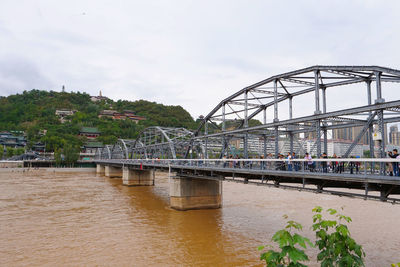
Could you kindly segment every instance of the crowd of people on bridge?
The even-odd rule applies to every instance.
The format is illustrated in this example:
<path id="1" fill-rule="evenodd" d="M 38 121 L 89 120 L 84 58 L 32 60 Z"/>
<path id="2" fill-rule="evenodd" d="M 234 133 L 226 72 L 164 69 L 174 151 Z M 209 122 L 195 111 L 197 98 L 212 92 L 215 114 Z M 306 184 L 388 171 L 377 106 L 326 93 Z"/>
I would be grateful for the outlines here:
<path id="1" fill-rule="evenodd" d="M 399 167 L 399 163 L 397 162 L 392 162 L 389 164 L 387 164 L 388 168 L 389 175 L 392 176 L 400 176 Z M 400 159 L 400 156 L 397 149 L 393 149 L 393 151 L 390 151 L 387 153 L 390 158 L 399 159 Z"/>
<path id="2" fill-rule="evenodd" d="M 328 158 L 326 151 L 321 155 L 320 159 L 327 159 L 324 161 L 315 161 L 313 157 L 309 153 L 305 153 L 304 157 L 300 157 L 293 153 L 288 152 L 286 155 L 280 154 L 276 157 L 279 161 L 264 161 L 252 160 L 255 159 L 265 159 L 263 155 L 253 157 L 249 157 L 248 161 L 244 160 L 238 155 L 232 155 L 222 157 L 227 161 L 223 161 L 223 168 L 236 168 L 259 169 L 268 170 L 291 171 L 303 171 L 329 173 L 341 173 L 360 174 L 361 168 L 361 162 L 355 160 L 346 162 L 338 160 L 342 157 L 335 155 L 334 153 L 332 157 Z M 387 175 L 394 176 L 400 176 L 399 162 L 390 162 L 386 164 L 386 169 Z M 387 153 L 389 158 L 400 159 L 400 156 L 397 149 L 392 149 L 394 150 Z M 268 159 L 275 159 L 273 154 L 269 153 L 265 158 Z M 304 159 L 301 161 L 294 161 L 294 159 Z M 356 157 L 352 156 L 349 158 L 361 158 L 358 156 Z"/>
<path id="3" fill-rule="evenodd" d="M 309 153 L 305 153 L 304 158 L 297 156 L 295 152 L 291 153 L 288 152 L 286 156 L 282 154 L 278 154 L 277 159 L 280 159 L 280 161 L 254 161 L 251 159 L 264 159 L 264 155 L 249 158 L 249 161 L 242 160 L 237 154 L 236 156 L 230 155 L 228 160 L 223 163 L 224 168 L 244 168 L 257 169 L 255 168 L 263 169 L 287 171 L 297 171 L 304 170 L 312 172 L 322 172 L 327 173 L 329 172 L 340 173 L 344 172 L 345 166 L 345 162 L 331 161 L 323 161 L 318 164 L 314 160 Z M 359 173 L 360 162 L 349 162 L 348 166 L 351 173 Z M 275 158 L 272 153 L 268 153 L 265 159 L 273 159 Z M 323 153 L 320 159 L 328 159 L 327 154 Z M 303 161 L 292 161 L 295 159 L 303 159 Z M 334 159 L 338 158 L 335 153 L 332 158 Z M 228 159 L 225 155 L 223 159 Z"/>
<path id="4" fill-rule="evenodd" d="M 339 174 L 343 173 L 352 174 L 359 174 L 369 168 L 370 172 L 380 171 L 383 169 L 384 174 L 390 176 L 400 176 L 400 156 L 397 149 L 387 152 L 387 158 L 396 159 L 399 161 L 385 162 L 386 163 L 372 162 L 361 164 L 361 159 L 358 161 L 359 156 L 355 157 L 351 156 L 349 161 L 342 161 L 340 156 L 333 154 L 332 157 L 328 157 L 326 152 L 322 153 L 320 160 L 315 160 L 309 153 L 305 153 L 304 156 L 298 156 L 294 152 L 284 155 L 280 153 L 275 157 L 272 153 L 268 153 L 265 158 L 264 155 L 251 156 L 248 158 L 243 158 L 238 155 L 229 154 L 229 156 L 224 155 L 222 161 L 217 161 L 212 164 L 225 168 L 250 169 L 284 171 L 303 171 L 323 173 L 333 173 Z M 195 164 L 198 166 L 210 166 L 210 162 L 199 160 L 194 163 L 183 161 L 180 164 Z M 156 162 L 152 163 L 160 162 L 160 158 L 156 158 Z"/>

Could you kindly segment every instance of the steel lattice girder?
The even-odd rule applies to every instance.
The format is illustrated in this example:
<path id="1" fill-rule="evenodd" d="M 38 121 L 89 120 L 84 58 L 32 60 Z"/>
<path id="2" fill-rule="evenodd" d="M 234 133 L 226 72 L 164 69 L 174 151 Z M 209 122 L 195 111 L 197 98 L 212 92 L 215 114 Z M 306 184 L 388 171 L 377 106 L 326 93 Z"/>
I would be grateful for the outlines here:
<path id="1" fill-rule="evenodd" d="M 195 133 L 196 136 L 200 134 L 200 130 L 207 121 L 212 121 L 215 119 L 219 121 L 228 115 L 236 114 L 238 118 L 244 121 L 251 119 L 268 107 L 297 96 L 309 93 L 315 91 L 317 80 L 319 89 L 323 89 L 355 83 L 376 81 L 375 74 L 380 72 L 379 81 L 386 82 L 400 82 L 400 71 L 398 70 L 376 66 L 313 66 L 311 67 L 273 76 L 269 78 L 244 88 L 236 93 L 220 102 L 204 119 L 201 125 Z M 265 90 L 265 85 L 274 83 L 274 81 L 278 81 L 285 92 L 284 93 Z M 262 92 L 272 95 L 276 94 L 276 99 L 266 103 L 261 101 L 263 97 L 257 97 L 252 93 L 260 93 Z M 290 85 L 286 86 L 282 84 L 282 81 L 295 84 L 300 84 L 306 87 L 298 89 L 288 92 Z M 233 109 L 229 112 L 221 114 L 219 112 L 226 105 L 231 109 Z M 232 104 L 243 106 L 245 108 L 236 110 L 232 108 Z M 246 118 L 241 118 L 240 113 L 246 113 L 252 111 Z M 252 94 L 253 98 L 247 98 L 248 93 Z M 259 102 L 256 103 L 248 101 L 255 99 Z M 318 73 L 318 79 L 316 79 L 315 73 Z M 245 127 L 242 123 L 239 128 Z M 310 73 L 313 75 L 305 76 Z"/>
<path id="2" fill-rule="evenodd" d="M 371 136 L 371 125 L 379 124 L 381 129 L 383 123 L 400 122 L 400 116 L 396 116 L 400 109 L 400 99 L 388 102 L 382 98 L 381 82 L 400 82 L 400 71 L 377 66 L 314 66 L 298 70 L 274 76 L 244 88 L 236 93 L 221 101 L 203 120 L 195 133 L 182 128 L 149 127 L 142 132 L 136 140 L 120 140 L 111 153 L 109 147 L 104 149 L 102 156 L 119 156 L 123 154 L 125 158 L 137 156 L 145 158 L 163 155 L 172 158 L 183 157 L 188 157 L 193 148 L 197 148 L 206 158 L 209 152 L 220 152 L 220 158 L 229 146 L 229 142 L 233 140 L 243 140 L 243 148 L 247 150 L 248 136 L 258 136 L 263 138 L 272 137 L 275 142 L 275 151 L 280 135 L 290 136 L 291 147 L 293 144 L 293 135 L 302 133 L 315 132 L 318 138 L 314 145 L 318 147 L 317 151 L 321 153 L 321 136 L 324 135 L 324 151 L 326 147 L 327 130 L 339 129 L 360 126 L 364 128 L 369 124 L 369 135 Z M 366 83 L 368 93 L 368 105 L 333 111 L 326 113 L 326 89 L 334 87 L 349 85 L 356 83 Z M 315 111 L 312 115 L 294 118 L 292 112 L 292 102 L 295 97 L 307 94 L 314 92 Z M 278 102 L 289 101 L 289 119 L 279 120 Z M 264 120 L 262 125 L 252 127 L 248 127 L 248 121 L 253 118 L 264 111 Z M 274 121 L 267 123 L 265 117 L 266 108 L 274 106 Z M 375 104 L 372 104 L 371 89 L 371 82 L 375 82 L 377 91 Z M 234 122 L 235 127 L 229 130 L 225 129 L 225 122 Z M 369 116 L 374 112 L 380 112 L 380 119 L 373 119 Z M 320 104 L 320 94 L 322 90 L 322 110 Z M 382 142 L 380 152 L 385 148 Z M 215 128 L 209 131 L 208 126 Z M 237 118 L 231 119 L 234 114 Z M 221 122 L 220 126 L 215 122 Z M 200 132 L 204 127 L 204 133 Z M 360 118 L 365 116 L 365 120 Z M 243 153 L 247 156 L 247 151 Z"/>
<path id="3" fill-rule="evenodd" d="M 376 66 L 314 66 L 298 70 L 274 76 L 244 88 L 220 102 L 202 121 L 195 134 L 197 140 L 206 140 L 211 137 L 242 135 L 246 136 L 250 133 L 261 135 L 265 133 L 269 136 L 274 136 L 275 148 L 281 135 L 286 133 L 293 141 L 293 134 L 310 132 L 314 131 L 317 137 L 317 157 L 321 152 L 321 132 L 323 132 L 324 151 L 327 147 L 327 130 L 358 126 L 365 126 L 367 120 L 352 117 L 368 116 L 373 112 L 377 112 L 381 115 L 378 120 L 373 120 L 369 130 L 369 140 L 372 140 L 372 124 L 379 124 L 378 130 L 384 132 L 383 123 L 400 121 L 400 117 L 388 117 L 383 115 L 396 115 L 388 112 L 398 112 L 400 103 L 398 99 L 386 103 L 382 96 L 382 82 L 400 82 L 400 70 Z M 329 88 L 350 85 L 357 83 L 366 83 L 368 106 L 362 106 L 330 112 L 326 112 L 326 89 Z M 312 115 L 293 119 L 292 108 L 292 102 L 295 97 L 307 94 L 314 92 L 314 103 L 315 109 Z M 289 104 L 289 119 L 280 120 L 278 104 L 287 100 Z M 264 117 L 263 125 L 248 128 L 248 122 L 262 112 Z M 266 123 L 266 111 L 268 107 L 274 107 L 274 118 L 272 123 Z M 230 130 L 226 130 L 226 122 L 232 121 L 232 115 L 240 123 L 235 127 L 230 123 Z M 371 82 L 376 84 L 376 95 L 375 104 L 372 103 Z M 247 137 L 245 137 L 243 146 L 245 158 L 247 155 Z M 207 125 L 215 127 L 216 131 L 209 133 Z M 380 151 L 384 151 L 385 144 L 382 140 L 380 144 Z M 213 121 L 223 121 L 220 125 Z M 204 127 L 204 133 L 200 132 Z"/>
<path id="4" fill-rule="evenodd" d="M 138 157 L 143 158 L 167 156 L 169 158 L 177 158 L 177 156 L 181 156 L 185 153 L 194 134 L 185 128 L 172 128 L 155 126 L 147 128 L 140 133 L 138 138 L 134 140 L 126 140 L 120 139 L 117 144 L 113 148 L 113 155 L 116 156 L 123 154 L 125 158 L 133 158 Z"/>
<path id="5" fill-rule="evenodd" d="M 206 135 L 209 137 L 214 137 L 222 135 L 248 132 L 260 130 L 273 129 L 276 127 L 286 127 L 289 125 L 298 123 L 311 122 L 318 120 L 323 120 L 331 117 L 349 115 L 373 111 L 395 107 L 400 107 L 400 100 L 394 101 L 377 104 L 348 109 L 320 114 L 319 114 L 292 119 L 279 121 L 257 126 L 245 128 L 222 132 L 215 133 Z M 201 136 L 197 136 L 194 138 L 201 139 L 207 136 L 202 135 Z M 400 117 L 396 117 L 396 121 L 400 121 Z M 334 129 L 335 126 L 331 125 L 330 129 Z M 391 121 L 388 118 L 388 122 L 394 122 Z M 357 124 L 351 124 L 352 126 Z M 339 124 L 337 128 L 340 128 Z"/>
<path id="6" fill-rule="evenodd" d="M 97 160 L 99 158 L 104 159 L 112 159 L 112 157 L 111 146 L 109 145 L 105 145 L 103 148 L 99 149 L 97 149 L 95 157 L 96 157 Z"/>

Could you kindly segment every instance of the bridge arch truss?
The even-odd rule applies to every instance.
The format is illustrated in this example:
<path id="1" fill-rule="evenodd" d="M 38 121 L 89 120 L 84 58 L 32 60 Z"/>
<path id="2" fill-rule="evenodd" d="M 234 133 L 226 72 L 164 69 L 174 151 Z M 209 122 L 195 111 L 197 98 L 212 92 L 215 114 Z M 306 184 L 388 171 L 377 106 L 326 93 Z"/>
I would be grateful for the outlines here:
<path id="1" fill-rule="evenodd" d="M 196 131 L 192 132 L 184 128 L 150 127 L 143 130 L 135 140 L 120 139 L 115 145 L 105 147 L 96 154 L 102 158 L 144 159 L 155 158 L 217 158 L 238 156 L 243 158 L 267 156 L 276 157 L 280 153 L 286 152 L 302 154 L 308 151 L 319 157 L 328 150 L 328 140 L 334 138 L 340 138 L 337 133 L 342 129 L 358 129 L 353 134 L 353 141 L 341 156 L 348 157 L 356 145 L 362 140 L 367 140 L 372 157 L 385 157 L 386 137 L 386 124 L 400 122 L 400 92 L 398 86 L 400 79 L 400 71 L 378 66 L 312 66 L 310 67 L 272 76 L 242 89 L 221 101 L 202 120 Z M 382 137 L 374 145 L 374 134 Z M 342 102 L 349 102 L 350 106 L 342 106 Z M 342 93 L 342 98 L 338 97 Z"/>
<path id="2" fill-rule="evenodd" d="M 209 140 L 219 138 L 222 143 L 219 156 L 228 155 L 229 149 L 223 149 L 233 145 L 239 149 L 242 157 L 247 158 L 256 155 L 266 156 L 271 153 L 274 158 L 283 151 L 297 152 L 303 153 L 307 150 L 319 157 L 322 153 L 328 151 L 328 140 L 334 138 L 340 138 L 337 133 L 342 129 L 351 129 L 353 142 L 341 156 L 348 157 L 356 145 L 362 140 L 369 144 L 370 151 L 373 156 L 377 147 L 376 157 L 385 157 L 386 135 L 386 123 L 400 122 L 400 93 L 398 85 L 400 81 L 400 70 L 376 66 L 312 66 L 307 68 L 297 70 L 273 76 L 244 88 L 224 99 L 209 113 L 203 117 L 200 126 L 195 132 L 195 140 L 203 140 L 208 152 Z M 375 147 L 373 137 L 374 133 L 381 137 Z M 215 157 L 215 155 L 206 155 L 206 157 Z M 344 103 L 351 103 L 347 107 Z"/>
<path id="3" fill-rule="evenodd" d="M 187 150 L 191 145 L 191 156 L 205 155 L 204 146 L 201 141 L 193 141 L 194 133 L 184 128 L 174 128 L 153 126 L 155 127 L 148 127 L 140 133 L 138 138 L 134 140 L 120 139 L 112 146 L 107 145 L 103 148 L 98 150 L 96 154 L 96 159 L 138 159 L 163 158 L 168 159 L 185 158 Z"/>

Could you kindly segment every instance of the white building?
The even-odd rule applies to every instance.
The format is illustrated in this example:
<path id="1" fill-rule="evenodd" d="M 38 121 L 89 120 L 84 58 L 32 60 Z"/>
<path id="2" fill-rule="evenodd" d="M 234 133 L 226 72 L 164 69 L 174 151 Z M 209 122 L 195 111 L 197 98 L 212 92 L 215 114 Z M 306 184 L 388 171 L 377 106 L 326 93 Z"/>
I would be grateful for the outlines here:
<path id="1" fill-rule="evenodd" d="M 249 154 L 253 154 L 264 155 L 264 139 L 261 137 L 255 137 L 249 136 L 248 143 L 248 150 Z M 279 153 L 286 155 L 290 150 L 290 140 L 286 138 L 281 138 L 278 142 L 278 147 Z M 274 138 L 267 138 L 266 145 L 266 154 L 272 153 L 270 154 L 275 154 L 275 143 Z M 294 139 L 293 146 L 293 151 L 297 154 L 304 154 L 306 150 L 302 143 L 303 142 L 298 142 Z M 231 145 L 232 145 L 238 149 L 244 149 L 244 144 L 243 139 L 238 139 L 231 141 Z"/>
<path id="2" fill-rule="evenodd" d="M 343 156 L 346 152 L 352 143 L 351 139 L 350 141 L 342 140 L 338 140 L 328 139 L 327 147 L 328 151 L 323 151 L 323 139 L 321 143 L 322 148 L 321 153 L 327 152 L 328 157 L 332 157 L 335 153 L 337 157 L 338 156 Z M 363 155 L 364 150 L 368 150 L 369 146 L 361 144 L 357 144 L 353 149 L 349 155 L 350 156 L 358 156 L 362 157 Z M 306 151 L 312 155 L 312 156 L 316 156 L 317 154 L 317 146 L 313 144 L 315 144 L 315 140 L 307 140 L 306 143 Z"/>
<path id="3" fill-rule="evenodd" d="M 60 122 L 63 123 L 67 120 L 66 117 L 68 116 L 72 116 L 75 112 L 76 114 L 76 110 L 62 109 L 58 109 L 60 110 L 56 110 L 55 114 L 59 117 Z"/>

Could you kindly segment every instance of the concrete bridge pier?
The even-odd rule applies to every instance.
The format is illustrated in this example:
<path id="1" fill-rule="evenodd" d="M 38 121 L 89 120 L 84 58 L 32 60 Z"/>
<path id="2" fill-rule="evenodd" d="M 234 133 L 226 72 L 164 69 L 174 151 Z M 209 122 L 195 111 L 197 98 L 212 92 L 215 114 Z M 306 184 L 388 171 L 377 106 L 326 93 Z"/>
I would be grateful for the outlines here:
<path id="1" fill-rule="evenodd" d="M 118 178 L 122 177 L 122 168 L 114 167 L 115 166 L 110 166 L 106 165 L 105 168 L 105 176 L 107 177 L 114 178 Z"/>
<path id="2" fill-rule="evenodd" d="M 179 176 L 170 178 L 170 204 L 171 208 L 178 210 L 205 209 L 212 209 L 221 208 L 222 204 L 222 181 L 208 179 L 194 178 L 180 177 Z"/>
<path id="3" fill-rule="evenodd" d="M 105 174 L 105 166 L 100 164 L 97 164 L 96 167 L 96 173 L 99 174 Z"/>
<path id="4" fill-rule="evenodd" d="M 150 186 L 154 185 L 154 178 L 155 174 L 154 171 L 150 170 L 134 170 L 127 168 L 129 167 L 124 167 L 123 170 L 123 174 L 122 178 L 123 182 L 123 185 L 130 186 Z"/>

